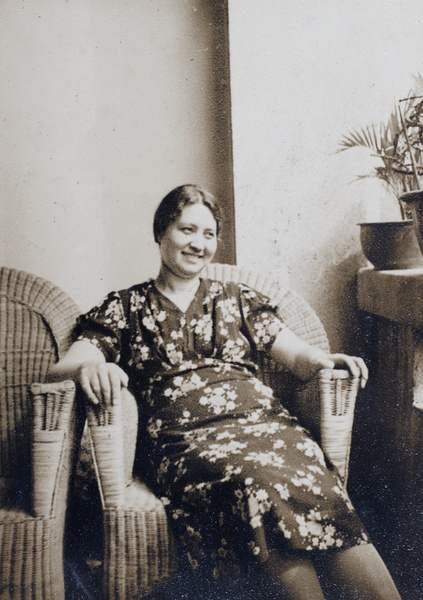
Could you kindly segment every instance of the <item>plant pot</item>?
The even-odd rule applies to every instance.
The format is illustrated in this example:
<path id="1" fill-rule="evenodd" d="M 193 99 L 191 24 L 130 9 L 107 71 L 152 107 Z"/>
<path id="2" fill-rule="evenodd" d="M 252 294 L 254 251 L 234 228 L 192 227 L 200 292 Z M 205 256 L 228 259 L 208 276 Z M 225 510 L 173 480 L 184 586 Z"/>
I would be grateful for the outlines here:
<path id="1" fill-rule="evenodd" d="M 404 193 L 400 196 L 400 200 L 405 203 L 410 210 L 412 216 L 412 220 L 414 225 L 416 236 L 423 253 L 423 191 L 419 190 Z"/>
<path id="2" fill-rule="evenodd" d="M 423 268 L 423 254 L 417 239 L 416 233 L 411 220 L 405 220 L 403 221 L 367 223 L 359 223 L 361 229 L 360 236 L 361 244 L 363 252 L 367 259 L 379 270 Z"/>

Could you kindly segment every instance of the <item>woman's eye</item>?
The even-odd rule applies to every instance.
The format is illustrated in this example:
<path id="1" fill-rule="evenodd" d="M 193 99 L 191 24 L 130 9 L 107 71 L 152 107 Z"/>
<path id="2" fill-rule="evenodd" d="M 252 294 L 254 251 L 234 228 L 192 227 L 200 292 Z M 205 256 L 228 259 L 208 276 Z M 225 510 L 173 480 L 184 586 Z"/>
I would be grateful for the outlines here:
<path id="1" fill-rule="evenodd" d="M 188 234 L 192 232 L 192 228 L 188 227 L 186 227 L 182 228 L 182 230 L 183 232 Z"/>
<path id="2" fill-rule="evenodd" d="M 207 239 L 213 239 L 215 236 L 216 235 L 212 232 L 208 232 L 204 234 Z"/>

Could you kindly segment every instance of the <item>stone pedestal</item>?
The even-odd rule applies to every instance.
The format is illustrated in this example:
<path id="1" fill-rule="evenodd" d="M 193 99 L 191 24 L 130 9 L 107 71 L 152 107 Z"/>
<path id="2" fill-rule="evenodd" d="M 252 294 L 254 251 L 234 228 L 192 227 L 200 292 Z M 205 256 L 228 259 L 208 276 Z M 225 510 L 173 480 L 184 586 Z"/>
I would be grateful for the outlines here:
<path id="1" fill-rule="evenodd" d="M 393 395 L 393 404 L 385 407 L 394 418 L 392 424 L 397 442 L 403 445 L 404 441 L 417 446 L 423 444 L 423 438 L 417 441 L 415 427 L 420 428 L 423 406 L 423 269 L 396 271 L 378 271 L 371 268 L 360 269 L 358 276 L 358 304 L 359 308 L 378 317 L 379 326 L 377 380 L 379 385 L 378 396 Z M 389 385 L 389 389 L 384 388 L 383 384 Z"/>
<path id="2" fill-rule="evenodd" d="M 365 268 L 358 272 L 358 305 L 360 309 L 374 316 L 377 334 L 368 342 L 376 356 L 370 378 L 366 400 L 367 420 L 367 437 L 371 450 L 362 466 L 381 516 L 380 521 L 387 550 L 396 546 L 400 553 L 405 576 L 411 579 L 423 570 L 423 473 L 423 269 L 382 271 Z M 421 591 L 423 595 L 423 579 L 414 585 L 422 586 Z"/>
<path id="3" fill-rule="evenodd" d="M 407 481 L 411 484 L 414 478 L 419 475 L 423 465 L 423 269 L 396 271 L 378 271 L 371 268 L 360 269 L 358 276 L 358 304 L 359 308 L 378 317 L 379 333 L 377 344 L 377 363 L 376 384 L 375 426 L 388 446 L 389 454 L 398 453 L 394 457 Z"/>

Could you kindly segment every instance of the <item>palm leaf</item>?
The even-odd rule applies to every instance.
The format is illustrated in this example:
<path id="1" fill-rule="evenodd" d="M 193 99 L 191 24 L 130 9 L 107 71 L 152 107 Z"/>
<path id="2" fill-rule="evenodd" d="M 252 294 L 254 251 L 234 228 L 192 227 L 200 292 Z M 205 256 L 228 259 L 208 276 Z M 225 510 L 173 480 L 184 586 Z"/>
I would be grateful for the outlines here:
<path id="1" fill-rule="evenodd" d="M 353 147 L 364 147 L 369 149 L 380 156 L 384 151 L 384 141 L 386 138 L 386 132 L 382 123 L 378 131 L 374 125 L 360 128 L 345 135 L 341 140 L 338 152 L 344 151 Z"/>
<path id="2" fill-rule="evenodd" d="M 413 187 L 412 177 L 413 167 L 410 163 L 410 149 L 405 147 L 404 140 L 404 125 L 402 121 L 398 103 L 396 103 L 387 121 L 377 126 L 372 125 L 347 132 L 340 141 L 337 151 L 338 153 L 354 147 L 363 147 L 370 151 L 372 155 L 380 159 L 381 164 L 375 167 L 373 171 L 367 175 L 360 175 L 357 179 L 363 179 L 367 177 L 375 177 L 383 181 L 394 196 L 398 199 L 401 193 Z M 413 78 L 415 83 L 413 90 L 409 92 L 408 96 L 400 100 L 402 113 L 405 119 L 406 132 L 414 135 L 412 147 L 412 155 L 419 175 L 423 178 L 423 101 L 416 103 L 419 99 L 423 99 L 423 76 L 419 74 Z"/>

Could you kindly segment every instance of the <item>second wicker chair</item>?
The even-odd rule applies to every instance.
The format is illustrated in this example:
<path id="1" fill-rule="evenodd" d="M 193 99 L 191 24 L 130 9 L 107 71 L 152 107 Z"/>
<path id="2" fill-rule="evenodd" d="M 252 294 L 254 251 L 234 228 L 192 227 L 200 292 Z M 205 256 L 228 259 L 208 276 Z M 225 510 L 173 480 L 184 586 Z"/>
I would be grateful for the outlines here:
<path id="1" fill-rule="evenodd" d="M 70 382 L 54 384 L 37 384 L 45 378 L 49 368 L 67 348 L 69 335 L 79 311 L 71 299 L 52 283 L 23 271 L 2 267 L 0 272 L 0 600 L 65 600 L 63 555 L 64 545 L 64 532 L 70 474 L 72 470 L 75 428 L 74 383 Z"/>

